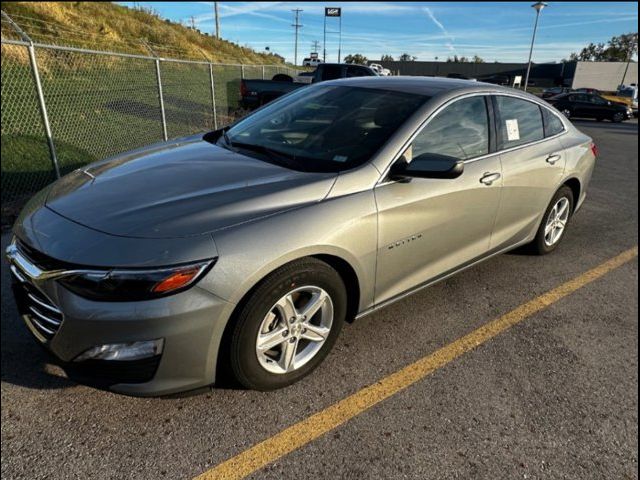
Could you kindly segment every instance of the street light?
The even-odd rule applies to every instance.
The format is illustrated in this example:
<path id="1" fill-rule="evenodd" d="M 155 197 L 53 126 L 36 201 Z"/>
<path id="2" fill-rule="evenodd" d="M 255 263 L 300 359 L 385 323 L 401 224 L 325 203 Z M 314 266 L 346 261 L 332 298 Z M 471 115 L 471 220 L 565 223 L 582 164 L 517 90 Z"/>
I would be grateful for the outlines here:
<path id="1" fill-rule="evenodd" d="M 536 10 L 536 16 L 533 33 L 529 55 L 528 64 L 525 79 L 524 87 L 524 91 L 528 90 L 527 89 L 530 72 L 532 55 L 535 39 L 540 12 L 548 5 L 547 3 L 539 1 L 531 6 Z"/>

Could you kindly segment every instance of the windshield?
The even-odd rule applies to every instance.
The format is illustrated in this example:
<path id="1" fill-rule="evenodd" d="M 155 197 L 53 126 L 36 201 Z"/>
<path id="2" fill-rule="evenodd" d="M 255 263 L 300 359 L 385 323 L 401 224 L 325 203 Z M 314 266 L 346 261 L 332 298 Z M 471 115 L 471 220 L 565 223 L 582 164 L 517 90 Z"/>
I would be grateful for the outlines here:
<path id="1" fill-rule="evenodd" d="M 350 86 L 319 86 L 302 88 L 247 117 L 228 130 L 218 141 L 218 145 L 232 149 L 297 170 L 317 172 L 337 172 L 358 166 L 369 160 L 391 136 L 429 97 L 415 94 Z"/>

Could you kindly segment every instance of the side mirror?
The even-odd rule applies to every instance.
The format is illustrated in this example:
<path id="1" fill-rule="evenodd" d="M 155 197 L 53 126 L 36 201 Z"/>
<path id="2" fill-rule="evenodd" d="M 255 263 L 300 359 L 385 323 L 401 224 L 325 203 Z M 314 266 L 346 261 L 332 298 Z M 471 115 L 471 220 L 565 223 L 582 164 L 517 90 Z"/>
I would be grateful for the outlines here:
<path id="1" fill-rule="evenodd" d="M 431 153 L 425 153 L 415 158 L 410 162 L 403 161 L 402 158 L 391 167 L 390 172 L 390 178 L 394 180 L 405 180 L 408 178 L 424 178 L 447 179 L 454 179 L 462 175 L 464 168 L 464 163 L 463 161 L 453 157 Z"/>

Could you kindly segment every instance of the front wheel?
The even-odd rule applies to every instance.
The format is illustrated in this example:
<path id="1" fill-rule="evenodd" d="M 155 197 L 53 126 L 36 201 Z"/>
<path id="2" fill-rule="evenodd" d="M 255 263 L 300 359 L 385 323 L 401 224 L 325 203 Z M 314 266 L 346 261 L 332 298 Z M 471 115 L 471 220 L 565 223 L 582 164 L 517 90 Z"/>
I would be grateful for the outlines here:
<path id="1" fill-rule="evenodd" d="M 620 123 L 621 122 L 625 119 L 625 115 L 624 114 L 620 112 L 616 112 L 612 117 L 612 122 L 616 123 Z"/>
<path id="2" fill-rule="evenodd" d="M 563 108 L 561 112 L 566 118 L 571 119 L 571 118 L 573 115 L 572 110 L 568 108 Z"/>
<path id="3" fill-rule="evenodd" d="M 307 258 L 288 264 L 272 273 L 261 282 L 241 309 L 231 338 L 230 363 L 235 377 L 245 387 L 263 391 L 276 389 L 292 384 L 307 375 L 319 365 L 334 345 L 346 316 L 346 289 L 340 275 L 325 262 L 312 258 Z"/>
<path id="4" fill-rule="evenodd" d="M 573 192 L 569 187 L 563 186 L 557 191 L 546 210 L 542 221 L 535 238 L 530 245 L 532 253 L 542 255 L 550 253 L 557 248 L 564 235 L 568 223 L 573 212 L 574 202 Z"/>

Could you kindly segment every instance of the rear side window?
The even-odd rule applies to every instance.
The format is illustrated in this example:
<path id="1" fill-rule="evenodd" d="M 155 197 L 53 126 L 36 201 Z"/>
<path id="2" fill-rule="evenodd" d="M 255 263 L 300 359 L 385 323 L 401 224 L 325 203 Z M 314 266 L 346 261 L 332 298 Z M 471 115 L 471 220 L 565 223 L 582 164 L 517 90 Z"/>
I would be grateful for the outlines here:
<path id="1" fill-rule="evenodd" d="M 322 80 L 329 80 L 342 78 L 342 65 L 324 65 L 322 73 Z"/>
<path id="2" fill-rule="evenodd" d="M 544 129 L 541 108 L 536 104 L 523 99 L 504 96 L 497 96 L 496 99 L 498 114 L 498 149 L 510 148 L 531 142 L 540 140 L 544 138 Z"/>
<path id="3" fill-rule="evenodd" d="M 544 129 L 545 137 L 553 136 L 563 132 L 565 129 L 563 124 L 559 117 L 548 109 L 543 107 Z"/>
<path id="4" fill-rule="evenodd" d="M 437 114 L 417 136 L 412 144 L 412 158 L 427 153 L 444 155 L 463 160 L 487 154 L 489 150 L 489 122 L 485 98 L 481 96 L 475 96 L 456 101 Z"/>
<path id="5" fill-rule="evenodd" d="M 355 66 L 347 66 L 346 75 L 346 77 L 354 77 L 369 76 L 369 71 L 366 69 L 361 67 Z"/>

